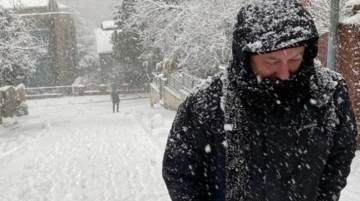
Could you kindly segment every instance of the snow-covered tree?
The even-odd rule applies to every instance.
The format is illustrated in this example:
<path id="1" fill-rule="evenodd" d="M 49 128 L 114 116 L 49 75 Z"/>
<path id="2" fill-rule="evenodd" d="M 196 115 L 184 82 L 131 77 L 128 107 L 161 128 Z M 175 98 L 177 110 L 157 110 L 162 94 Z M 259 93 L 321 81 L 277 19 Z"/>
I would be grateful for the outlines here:
<path id="1" fill-rule="evenodd" d="M 235 17 L 239 7 L 244 1 L 229 0 L 225 1 L 211 0 L 200 0 L 196 1 L 180 0 L 167 1 L 163 0 L 145 0 L 136 2 L 134 14 L 129 17 L 126 24 L 136 24 L 142 27 L 140 37 L 141 41 L 144 46 L 145 54 L 150 54 L 154 50 L 160 50 L 165 60 L 170 59 L 175 59 L 180 62 L 179 67 L 187 68 L 198 76 L 205 77 L 218 71 L 218 66 L 222 64 L 227 64 L 231 57 L 231 47 L 230 49 L 232 27 L 235 21 Z"/>
<path id="2" fill-rule="evenodd" d="M 12 10 L 5 9 L 0 6 L 0 86 L 5 85 L 16 85 L 20 83 L 27 83 L 27 80 L 30 74 L 35 71 L 35 66 L 38 59 L 43 48 L 41 42 L 31 35 L 31 23 L 15 14 Z"/>
<path id="3" fill-rule="evenodd" d="M 122 76 L 121 80 L 133 86 L 139 87 L 144 86 L 145 83 L 149 81 L 148 77 L 149 78 L 147 69 L 148 65 L 145 65 L 144 61 L 141 57 L 143 53 L 143 45 L 141 41 L 140 35 L 142 31 L 142 28 L 140 24 L 130 22 L 129 19 L 135 12 L 136 0 L 123 0 L 121 6 L 116 7 L 114 20 L 120 30 L 115 30 L 112 36 L 113 52 L 114 58 L 123 64 L 123 69 L 120 69 L 120 73 Z"/>
<path id="4" fill-rule="evenodd" d="M 178 68 L 186 68 L 199 77 L 206 77 L 218 71 L 219 65 L 227 65 L 232 56 L 231 51 L 231 45 L 232 29 L 235 22 L 235 17 L 240 7 L 253 0 L 199 0 L 195 1 L 183 0 L 143 0 L 139 1 L 129 0 L 132 4 L 127 11 L 131 10 L 132 15 L 128 15 L 123 11 L 118 12 L 115 18 L 123 28 L 134 26 L 140 27 L 140 40 L 143 46 L 141 58 L 146 60 L 156 49 L 162 56 L 164 60 L 170 60 L 174 59 L 180 62 Z M 309 10 L 313 16 L 321 33 L 327 32 L 329 24 L 329 18 L 330 0 L 306 0 L 309 5 Z M 348 16 L 351 11 L 350 3 L 359 0 L 341 0 L 341 18 Z"/>

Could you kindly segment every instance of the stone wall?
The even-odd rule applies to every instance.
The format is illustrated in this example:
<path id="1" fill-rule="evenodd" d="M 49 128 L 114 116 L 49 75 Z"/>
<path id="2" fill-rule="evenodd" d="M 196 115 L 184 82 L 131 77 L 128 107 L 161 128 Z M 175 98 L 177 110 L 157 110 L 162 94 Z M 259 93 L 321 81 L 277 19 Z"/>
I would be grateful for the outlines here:
<path id="1" fill-rule="evenodd" d="M 164 108 L 176 111 L 182 102 L 186 99 L 189 94 L 190 93 L 182 89 L 180 92 L 176 91 L 171 88 L 166 86 L 162 87 L 162 94 L 160 94 L 160 89 L 159 91 L 158 87 L 151 83 L 150 88 L 150 102 L 152 107 L 156 104 L 162 104 Z"/>
<path id="2" fill-rule="evenodd" d="M 157 86 L 156 86 L 152 84 L 150 84 L 150 103 L 152 108 L 155 104 L 159 104 L 160 102 L 160 92 Z"/>
<path id="3" fill-rule="evenodd" d="M 177 110 L 179 106 L 183 101 L 181 98 L 181 95 L 170 88 L 165 86 L 164 89 L 164 107 L 167 109 L 173 110 Z"/>

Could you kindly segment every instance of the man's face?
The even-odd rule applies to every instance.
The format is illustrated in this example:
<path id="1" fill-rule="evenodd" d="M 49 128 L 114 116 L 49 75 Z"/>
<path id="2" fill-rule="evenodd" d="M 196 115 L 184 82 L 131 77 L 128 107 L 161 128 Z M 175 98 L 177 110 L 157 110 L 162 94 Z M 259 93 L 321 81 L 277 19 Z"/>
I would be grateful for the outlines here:
<path id="1" fill-rule="evenodd" d="M 296 73 L 299 69 L 301 64 L 305 48 L 303 45 L 299 47 L 289 48 L 258 55 L 252 55 L 250 59 L 250 66 L 254 73 L 262 78 L 267 79 L 271 79 L 288 80 L 291 76 L 291 75 Z"/>

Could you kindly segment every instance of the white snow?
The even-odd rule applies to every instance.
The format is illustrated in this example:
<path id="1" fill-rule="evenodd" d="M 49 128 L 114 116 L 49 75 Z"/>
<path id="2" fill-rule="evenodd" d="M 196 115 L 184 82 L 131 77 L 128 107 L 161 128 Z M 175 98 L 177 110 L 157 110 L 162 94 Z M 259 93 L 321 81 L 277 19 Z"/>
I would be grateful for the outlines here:
<path id="1" fill-rule="evenodd" d="M 352 15 L 348 16 L 344 16 L 342 20 L 341 18 L 341 23 L 345 24 L 349 24 L 360 25 L 360 11 L 355 11 Z M 345 3 L 344 7 L 347 8 L 349 8 L 351 11 L 356 5 L 360 5 L 360 0 L 347 0 Z"/>
<path id="2" fill-rule="evenodd" d="M 43 7 L 47 7 L 49 4 L 49 0 L 0 0 L 0 6 L 2 6 L 5 8 L 10 8 L 10 9 L 15 7 L 26 8 Z"/>
<path id="3" fill-rule="evenodd" d="M 113 30 L 117 28 L 117 26 L 113 20 L 105 20 L 107 21 L 103 21 L 101 27 L 103 30 Z"/>
<path id="4" fill-rule="evenodd" d="M 59 98 L 55 99 L 28 100 L 29 111 L 30 115 L 16 118 L 4 118 L 4 123 L 0 128 L 0 193 L 2 201 L 26 200 L 31 201 L 47 200 L 56 201 L 106 201 L 121 201 L 125 200 L 142 201 L 170 201 L 169 197 L 161 175 L 162 158 L 169 129 L 176 113 L 162 108 L 152 110 L 148 99 L 138 99 L 128 96 L 121 96 L 120 113 L 112 113 L 110 96 L 92 96 Z"/>
<path id="5" fill-rule="evenodd" d="M 346 7 L 347 6 L 357 5 L 360 4 L 360 0 L 347 0 L 345 3 Z"/>
<path id="6" fill-rule="evenodd" d="M 111 42 L 111 37 L 114 31 L 115 30 L 103 30 L 99 28 L 96 28 L 94 31 L 96 42 L 97 48 L 97 52 L 100 53 L 110 53 L 114 50 L 112 50 L 113 45 Z"/>
<path id="7" fill-rule="evenodd" d="M 355 15 L 350 17 L 348 17 L 342 20 L 342 23 L 345 24 L 349 24 L 360 25 L 360 12 Z"/>
<path id="8" fill-rule="evenodd" d="M 0 92 L 2 92 L 6 91 L 10 88 L 12 87 L 9 85 L 5 85 L 7 86 L 0 87 Z"/>
<path id="9" fill-rule="evenodd" d="M 121 96 L 120 113 L 112 113 L 110 96 L 89 96 L 34 100 L 28 100 L 29 116 L 10 118 L 4 118 L 4 124 L 0 126 L 0 193 L 2 201 L 24 200 L 29 201 L 47 200 L 56 201 L 125 201 L 170 201 L 166 188 L 161 175 L 161 166 L 163 154 L 168 133 L 176 112 L 160 108 L 152 109 L 148 99 L 137 99 L 133 96 Z M 358 187 L 360 183 L 360 152 L 358 151 L 353 163 L 347 186 L 342 192 L 340 201 L 358 201 L 360 197 L 360 191 Z M 211 151 L 210 147 L 206 146 L 205 151 Z M 225 140 L 223 146 L 227 146 Z"/>

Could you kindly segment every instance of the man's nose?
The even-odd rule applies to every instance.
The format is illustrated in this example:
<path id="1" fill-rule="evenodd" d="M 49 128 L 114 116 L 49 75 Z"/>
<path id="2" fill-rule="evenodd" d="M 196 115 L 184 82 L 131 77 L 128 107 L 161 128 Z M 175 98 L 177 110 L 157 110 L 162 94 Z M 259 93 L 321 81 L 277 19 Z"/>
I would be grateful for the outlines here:
<path id="1" fill-rule="evenodd" d="M 289 79 L 291 74 L 290 72 L 289 65 L 287 63 L 283 63 L 277 70 L 276 74 L 276 78 L 282 80 L 287 80 Z"/>

